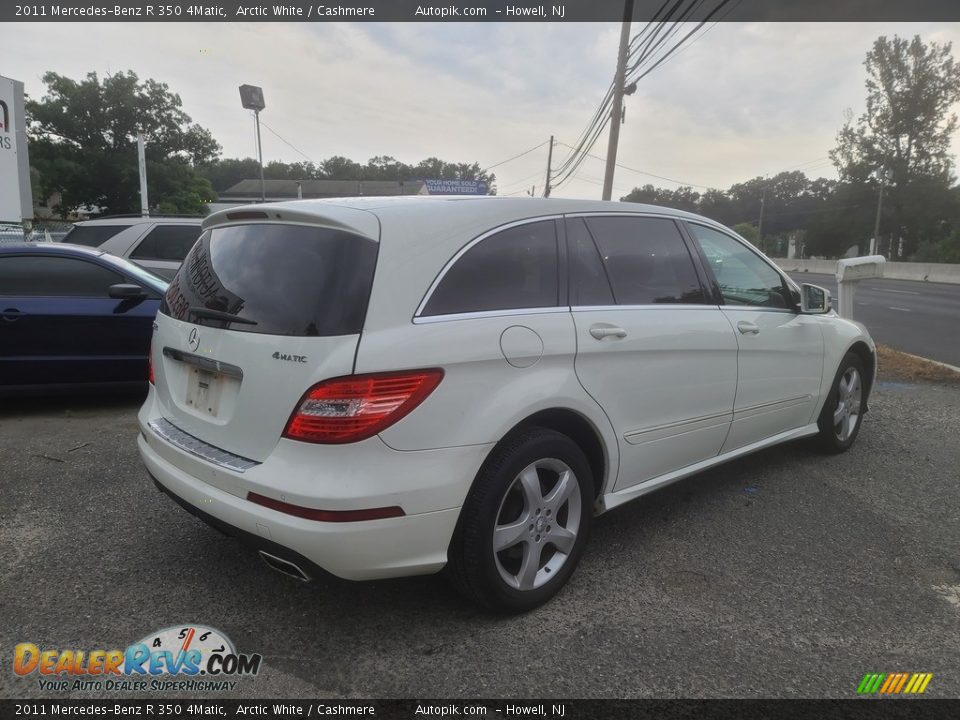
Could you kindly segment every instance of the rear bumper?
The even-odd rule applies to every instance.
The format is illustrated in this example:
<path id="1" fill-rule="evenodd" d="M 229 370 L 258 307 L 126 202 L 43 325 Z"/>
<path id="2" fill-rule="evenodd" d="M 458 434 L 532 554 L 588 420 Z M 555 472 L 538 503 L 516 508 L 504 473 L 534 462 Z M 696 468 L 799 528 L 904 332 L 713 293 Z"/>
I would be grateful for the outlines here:
<path id="1" fill-rule="evenodd" d="M 301 568 L 311 580 L 329 574 L 319 566 L 304 556 L 292 550 L 261 536 L 245 531 L 201 510 L 173 492 L 154 477 L 150 476 L 154 483 L 159 490 L 168 496 L 188 512 L 225 535 L 232 537 L 255 550 L 264 552 L 283 559 Z"/>
<path id="2" fill-rule="evenodd" d="M 148 472 L 160 489 L 201 520 L 255 548 L 300 566 L 309 576 L 314 577 L 322 570 L 347 580 L 365 580 L 438 572 L 447 563 L 447 551 L 459 514 L 459 508 L 454 508 L 384 519 L 358 522 L 322 522 L 295 517 L 256 504 L 193 477 L 160 456 L 140 434 L 138 441 L 141 456 Z"/>

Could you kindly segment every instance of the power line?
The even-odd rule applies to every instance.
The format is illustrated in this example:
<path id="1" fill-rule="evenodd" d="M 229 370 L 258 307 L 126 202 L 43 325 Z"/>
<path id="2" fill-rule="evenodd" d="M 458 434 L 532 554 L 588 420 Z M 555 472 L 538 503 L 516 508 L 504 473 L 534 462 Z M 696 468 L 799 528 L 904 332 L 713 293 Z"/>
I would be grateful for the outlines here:
<path id="1" fill-rule="evenodd" d="M 541 143 L 519 154 L 494 164 L 481 171 L 482 174 L 494 168 L 512 161 L 524 156 L 542 147 L 550 141 L 546 140 Z"/>
<path id="2" fill-rule="evenodd" d="M 543 170 L 539 170 L 523 178 L 506 184 L 502 186 L 498 186 L 498 190 L 506 189 L 526 182 L 536 177 L 541 177 Z"/>
<path id="3" fill-rule="evenodd" d="M 772 172 L 766 173 L 766 176 L 773 175 L 798 169 L 808 166 L 818 165 L 825 161 L 831 160 L 828 156 L 819 158 L 794 165 Z"/>
<path id="4" fill-rule="evenodd" d="M 666 28 L 668 20 L 672 18 L 674 12 L 682 5 L 685 0 L 678 0 L 668 13 L 666 18 L 658 22 L 656 16 L 645 27 L 643 32 L 649 34 L 642 52 L 638 46 L 633 55 L 639 52 L 639 56 L 627 71 L 628 76 L 639 68 L 643 61 L 654 55 L 658 48 L 675 35 L 679 30 L 680 24 L 688 19 L 693 12 L 702 4 L 704 0 L 697 0 L 689 7 L 681 11 L 680 16 L 675 19 L 665 34 L 657 41 L 657 36 Z M 651 25 L 655 25 L 654 31 L 649 31 Z"/>
<path id="5" fill-rule="evenodd" d="M 701 39 L 713 29 L 721 22 L 739 5 L 742 0 L 734 0 L 734 3 L 728 8 L 726 12 L 718 18 L 705 30 L 696 38 L 688 44 L 683 46 L 673 57 L 675 58 L 682 54 L 697 41 Z"/>
<path id="6" fill-rule="evenodd" d="M 599 179 L 584 175 L 578 172 L 570 179 L 580 182 L 587 182 L 587 183 L 602 187 L 604 183 Z M 628 188 L 624 186 L 617 186 L 613 188 L 619 193 L 628 194 L 635 188 Z"/>
<path id="7" fill-rule="evenodd" d="M 629 167 L 620 163 L 616 163 L 617 167 L 643 175 L 674 183 L 681 186 L 687 186 L 710 190 L 711 189 L 717 189 L 710 186 L 689 182 L 682 181 Z M 604 159 L 591 153 L 586 153 L 585 156 L 605 163 Z M 571 147 L 565 143 L 559 142 L 568 148 Z"/>
<path id="8" fill-rule="evenodd" d="M 672 39 L 679 31 L 682 23 L 692 16 L 706 0 L 693 0 L 685 6 L 686 0 L 666 0 L 660 7 L 652 20 L 630 41 L 628 58 L 634 60 L 628 71 L 624 84 L 632 84 L 643 78 L 665 62 L 685 43 L 691 44 L 702 37 L 739 4 L 740 0 L 733 0 L 734 4 L 704 32 L 699 37 L 689 40 L 732 1 L 721 0 L 695 28 L 670 47 L 660 58 L 653 60 L 663 45 Z M 612 82 L 600 104 L 574 146 L 566 145 L 571 151 L 558 166 L 554 178 L 553 187 L 559 187 L 574 176 L 610 119 L 610 109 L 613 93 Z M 644 173 L 671 182 L 678 182 L 665 177 Z"/>
<path id="9" fill-rule="evenodd" d="M 653 64 L 640 74 L 631 78 L 634 83 L 645 77 L 669 59 L 680 47 L 686 43 L 688 39 L 696 33 L 716 15 L 722 8 L 728 4 L 732 0 L 721 0 L 715 9 L 710 12 L 704 20 L 697 24 L 695 28 L 688 33 Z M 696 38 L 689 44 L 691 44 L 701 38 Z M 729 10 L 733 10 L 734 5 Z"/>
<path id="10" fill-rule="evenodd" d="M 260 119 L 260 124 L 267 129 L 274 135 L 283 142 L 299 154 L 306 158 L 310 162 L 315 165 L 319 164 L 280 135 L 268 125 Z"/>

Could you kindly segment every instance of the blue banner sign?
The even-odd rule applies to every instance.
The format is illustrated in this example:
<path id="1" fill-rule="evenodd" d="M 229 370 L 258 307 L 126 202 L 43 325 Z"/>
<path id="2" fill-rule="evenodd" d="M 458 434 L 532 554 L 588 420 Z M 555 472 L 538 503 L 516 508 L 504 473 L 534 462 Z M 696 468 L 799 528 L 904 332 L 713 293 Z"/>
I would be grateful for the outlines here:
<path id="1" fill-rule="evenodd" d="M 424 182 L 430 195 L 486 195 L 488 192 L 488 185 L 486 181 L 450 179 L 425 179 Z"/>

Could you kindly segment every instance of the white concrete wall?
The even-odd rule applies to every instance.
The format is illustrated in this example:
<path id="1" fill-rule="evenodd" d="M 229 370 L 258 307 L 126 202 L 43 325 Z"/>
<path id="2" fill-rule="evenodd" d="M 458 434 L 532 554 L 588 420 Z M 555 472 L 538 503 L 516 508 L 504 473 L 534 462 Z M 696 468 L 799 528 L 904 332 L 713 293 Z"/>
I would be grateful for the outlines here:
<path id="1" fill-rule="evenodd" d="M 887 262 L 884 267 L 884 277 L 895 279 L 960 284 L 960 264 L 924 263 Z M 837 260 L 805 260 L 777 258 L 771 258 L 786 272 L 804 272 L 835 275 Z"/>

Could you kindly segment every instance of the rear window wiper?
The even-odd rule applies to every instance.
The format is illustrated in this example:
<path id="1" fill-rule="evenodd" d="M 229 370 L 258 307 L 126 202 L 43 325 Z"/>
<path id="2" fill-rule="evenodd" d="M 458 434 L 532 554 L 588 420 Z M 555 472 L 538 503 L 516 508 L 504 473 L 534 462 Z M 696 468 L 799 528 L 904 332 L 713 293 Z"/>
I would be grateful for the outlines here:
<path id="1" fill-rule="evenodd" d="M 192 316 L 223 321 L 229 323 L 234 323 L 250 325 L 258 325 L 256 321 L 238 316 L 227 312 L 219 311 L 201 307 L 191 307 L 188 311 L 188 317 Z"/>

